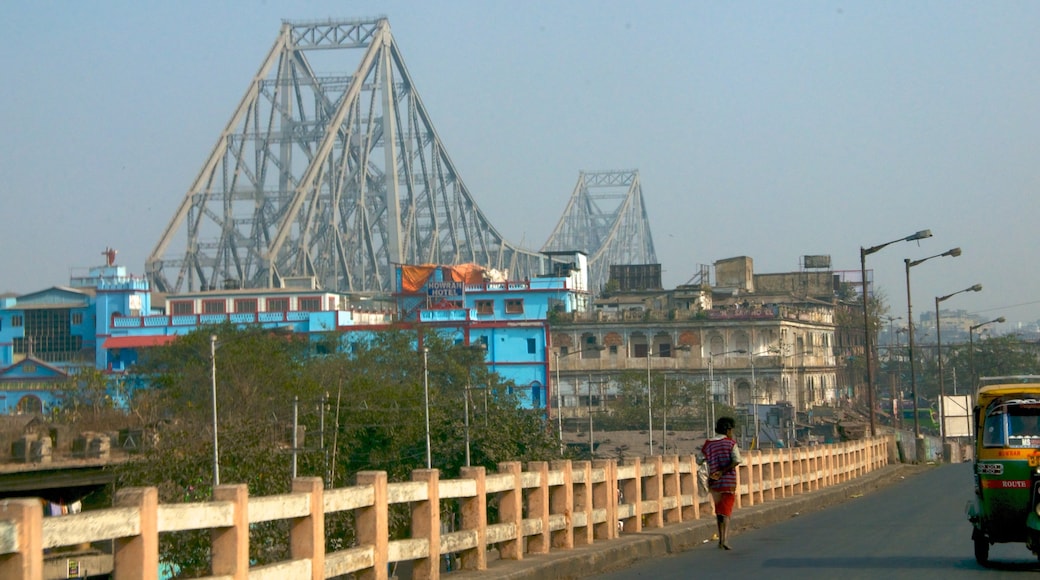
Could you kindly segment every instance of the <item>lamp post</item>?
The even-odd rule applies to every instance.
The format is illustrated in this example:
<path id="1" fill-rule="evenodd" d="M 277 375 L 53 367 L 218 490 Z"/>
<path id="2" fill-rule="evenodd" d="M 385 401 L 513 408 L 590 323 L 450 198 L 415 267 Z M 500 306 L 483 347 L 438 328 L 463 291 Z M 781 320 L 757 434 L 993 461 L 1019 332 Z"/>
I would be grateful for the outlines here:
<path id="1" fill-rule="evenodd" d="M 220 485 L 219 464 L 218 435 L 217 408 L 216 373 L 216 365 L 215 356 L 217 340 L 217 335 L 210 335 L 211 357 L 211 388 L 212 410 L 213 448 L 213 484 L 214 488 Z"/>
<path id="2" fill-rule="evenodd" d="M 898 344 L 898 334 L 894 329 L 894 322 L 897 320 L 903 320 L 901 316 L 894 317 L 887 316 L 883 318 L 888 321 L 888 355 L 887 359 L 889 368 L 889 379 L 890 407 L 893 412 L 892 425 L 896 427 L 898 418 L 896 416 L 899 412 L 899 398 L 895 384 L 895 377 L 891 370 L 893 359 L 893 343 Z M 880 343 L 878 349 L 880 353 Z"/>
<path id="3" fill-rule="evenodd" d="M 469 414 L 470 398 L 470 388 L 471 390 L 470 379 L 471 367 L 467 366 L 467 380 L 465 388 L 464 397 L 465 412 L 464 415 L 465 437 L 465 463 L 466 467 L 471 467 L 471 440 Z M 486 348 L 482 342 L 468 347 L 473 350 L 482 353 L 486 352 Z"/>
<path id="4" fill-rule="evenodd" d="M 564 453 L 564 449 L 562 423 L 562 399 L 560 377 L 560 356 L 559 351 L 555 351 L 554 355 L 556 366 L 556 383 L 554 386 L 556 391 L 557 405 L 556 411 L 558 422 L 558 437 L 559 451 L 561 455 Z"/>
<path id="5" fill-rule="evenodd" d="M 865 357 L 867 376 L 868 405 L 870 409 L 869 416 L 870 433 L 872 437 L 876 435 L 876 415 L 874 405 L 875 393 L 872 364 L 872 356 L 871 335 L 869 321 L 869 309 L 867 291 L 866 268 L 866 256 L 877 252 L 889 245 L 902 241 L 914 241 L 932 237 L 931 230 L 921 230 L 909 236 L 867 248 L 860 247 L 861 272 L 863 312 Z"/>
<path id="6" fill-rule="evenodd" d="M 945 458 L 946 438 L 944 399 L 945 394 L 942 357 L 941 334 L 940 311 L 940 303 L 958 294 L 966 292 L 978 292 L 982 290 L 982 284 L 976 284 L 968 288 L 943 296 L 935 298 L 935 314 L 937 337 L 937 360 L 939 380 L 939 394 L 940 436 L 943 447 L 944 458 Z"/>
<path id="7" fill-rule="evenodd" d="M 712 426 L 715 420 L 714 391 L 714 357 L 730 354 L 746 354 L 748 350 L 742 349 L 738 349 L 715 353 L 709 352 L 709 385 L 705 395 L 706 407 L 706 437 L 710 437 L 712 432 Z M 710 418 L 708 414 L 709 399 L 710 401 Z"/>
<path id="8" fill-rule="evenodd" d="M 759 442 L 760 431 L 758 405 L 758 394 L 756 374 L 754 361 L 756 356 L 759 356 L 773 353 L 770 349 L 756 353 L 749 353 L 749 357 L 751 369 L 752 381 L 752 400 L 753 408 L 754 436 L 753 443 L 755 448 L 760 448 L 760 440 Z"/>
<path id="9" fill-rule="evenodd" d="M 975 325 L 969 326 L 969 359 L 971 374 L 971 386 L 976 399 L 977 397 L 977 385 L 978 379 L 975 367 L 974 356 L 973 335 L 974 331 L 984 326 L 995 323 L 1003 323 L 1007 320 L 1002 316 L 995 319 Z"/>
<path id="10" fill-rule="evenodd" d="M 432 469 L 431 437 L 430 430 L 429 386 L 428 357 L 429 348 L 423 347 L 423 372 L 425 424 L 426 454 L 426 459 L 427 469 Z"/>
<path id="11" fill-rule="evenodd" d="M 588 395 L 587 407 L 588 411 L 589 429 L 589 452 L 590 458 L 594 458 L 593 412 L 593 407 L 592 402 L 593 398 L 592 387 L 592 376 L 589 374 L 587 383 Z"/>
<path id="12" fill-rule="evenodd" d="M 667 454 L 667 413 L 668 409 L 667 396 L 667 377 L 666 375 L 663 384 L 663 413 L 662 436 L 662 444 L 664 454 Z M 672 350 L 673 352 L 678 351 L 690 352 L 691 346 L 687 344 L 682 345 L 676 345 Z"/>
<path id="13" fill-rule="evenodd" d="M 920 422 L 918 415 L 918 398 L 916 386 L 916 376 L 914 358 L 914 328 L 912 312 L 910 275 L 911 268 L 934 258 L 950 256 L 957 257 L 961 255 L 961 248 L 954 248 L 945 252 L 917 260 L 904 259 L 906 276 L 908 324 L 908 352 L 910 368 L 911 386 L 911 391 L 913 399 L 912 408 L 913 407 L 915 439 L 921 439 Z M 922 459 L 923 446 L 918 445 L 917 459 Z"/>
<path id="14" fill-rule="evenodd" d="M 647 395 L 648 417 L 649 449 L 649 455 L 654 457 L 653 434 L 652 411 L 652 399 L 651 376 L 651 368 L 652 346 L 648 344 L 647 355 Z"/>
<path id="15" fill-rule="evenodd" d="M 557 405 L 558 435 L 560 454 L 564 453 L 563 429 L 562 424 L 562 393 L 560 375 L 560 359 L 573 355 L 591 351 L 603 351 L 606 347 L 603 345 L 593 345 L 586 348 L 574 351 L 571 351 L 561 355 L 559 350 L 553 352 L 555 360 L 556 372 L 556 384 L 554 385 L 556 392 Z M 591 407 L 591 385 L 590 388 L 590 409 Z M 590 429 L 591 427 L 591 414 L 590 416 Z M 575 388 L 575 394 L 577 394 L 577 388 Z M 591 441 L 590 443 L 590 454 L 591 452 Z"/>

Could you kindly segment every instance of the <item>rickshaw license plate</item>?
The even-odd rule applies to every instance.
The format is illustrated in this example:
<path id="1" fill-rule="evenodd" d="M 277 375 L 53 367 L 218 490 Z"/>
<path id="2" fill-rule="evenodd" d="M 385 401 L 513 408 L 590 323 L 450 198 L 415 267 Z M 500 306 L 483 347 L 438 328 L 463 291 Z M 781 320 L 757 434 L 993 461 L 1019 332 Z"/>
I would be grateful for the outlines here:
<path id="1" fill-rule="evenodd" d="M 1000 463 L 981 463 L 977 465 L 977 473 L 985 475 L 1002 475 L 1004 470 L 1004 465 Z"/>

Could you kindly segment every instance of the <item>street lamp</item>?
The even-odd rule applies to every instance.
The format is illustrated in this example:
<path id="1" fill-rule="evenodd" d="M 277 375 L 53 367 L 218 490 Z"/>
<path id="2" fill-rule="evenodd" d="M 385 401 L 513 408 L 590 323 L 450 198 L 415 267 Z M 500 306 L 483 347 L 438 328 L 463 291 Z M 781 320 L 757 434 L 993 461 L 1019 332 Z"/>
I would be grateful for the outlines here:
<path id="1" fill-rule="evenodd" d="M 564 448 L 562 418 L 562 393 L 560 375 L 560 359 L 573 355 L 593 351 L 601 351 L 605 350 L 606 346 L 596 344 L 583 349 L 568 352 L 561 355 L 558 349 L 553 354 L 555 359 L 556 375 L 555 388 L 556 392 L 557 404 L 558 435 L 560 454 L 564 454 Z M 590 454 L 591 452 L 591 438 L 590 440 Z M 590 402 L 591 400 L 591 390 L 590 392 Z M 591 427 L 591 417 L 590 419 L 590 429 Z M 576 387 L 574 392 L 577 393 Z"/>
<path id="2" fill-rule="evenodd" d="M 730 354 L 746 354 L 748 350 L 742 349 L 736 349 L 713 354 L 709 349 L 709 386 L 706 392 L 705 398 L 706 404 L 706 436 L 710 438 L 712 431 L 712 426 L 715 420 L 714 379 L 714 357 Z M 710 401 L 710 416 L 709 418 L 708 411 L 709 399 Z"/>
<path id="3" fill-rule="evenodd" d="M 975 325 L 969 326 L 969 359 L 971 370 L 971 377 L 973 393 L 975 393 L 977 399 L 977 379 L 974 361 L 974 357 L 973 334 L 975 330 L 987 325 L 995 323 L 1003 323 L 1007 320 L 1002 316 L 995 319 Z"/>
<path id="4" fill-rule="evenodd" d="M 219 464 L 218 437 L 217 408 L 216 373 L 216 365 L 215 356 L 217 340 L 217 335 L 210 335 L 211 357 L 211 387 L 212 409 L 213 449 L 213 484 L 214 488 L 220 485 Z"/>
<path id="5" fill-rule="evenodd" d="M 664 453 L 667 454 L 667 413 L 668 409 L 667 396 L 667 375 L 665 378 L 663 385 L 663 409 L 662 444 Z M 674 346 L 673 351 L 683 351 L 688 352 L 691 350 L 691 346 L 687 344 Z"/>
<path id="6" fill-rule="evenodd" d="M 652 349 L 652 345 L 648 345 L 647 354 L 647 395 L 648 417 L 649 449 L 650 456 L 654 456 L 653 435 L 652 410 L 651 365 Z"/>
<path id="7" fill-rule="evenodd" d="M 754 359 L 757 356 L 776 353 L 773 349 L 767 349 L 758 353 L 749 353 L 750 367 L 751 365 L 752 387 L 753 421 L 755 430 L 753 442 L 755 448 L 760 448 L 760 431 L 758 405 L 758 393 Z"/>
<path id="8" fill-rule="evenodd" d="M 470 380 L 471 366 L 467 364 L 467 379 L 465 388 L 464 399 L 465 410 L 464 415 L 465 437 L 465 463 L 466 467 L 471 467 L 471 440 L 469 414 L 470 398 L 470 388 L 471 390 Z M 469 349 L 482 353 L 486 352 L 486 346 L 482 343 L 478 343 L 474 345 L 470 345 Z"/>
<path id="9" fill-rule="evenodd" d="M 872 363 L 871 331 L 870 333 L 866 272 L 866 256 L 877 252 L 887 246 L 900 241 L 914 241 L 932 237 L 931 230 L 921 230 L 909 236 L 867 248 L 860 247 L 861 274 L 863 311 L 865 357 L 867 376 L 868 404 L 870 409 L 869 418 L 870 432 L 872 437 L 876 435 L 876 421 L 874 403 L 875 396 Z"/>
<path id="10" fill-rule="evenodd" d="M 914 359 L 914 327 L 912 313 L 910 273 L 911 268 L 934 258 L 950 256 L 957 257 L 961 255 L 961 248 L 954 248 L 945 252 L 917 260 L 904 259 L 906 276 L 908 323 L 908 354 L 910 367 L 911 389 L 913 400 L 912 406 L 914 417 L 915 439 L 921 439 L 920 424 L 918 413 L 918 399 L 916 385 L 916 377 Z M 918 458 L 923 450 L 922 446 L 918 445 Z"/>
<path id="11" fill-rule="evenodd" d="M 428 355 L 429 349 L 423 346 L 424 405 L 425 417 L 426 460 L 427 469 L 432 469 L 431 439 L 430 428 L 429 388 Z"/>
<path id="12" fill-rule="evenodd" d="M 896 391 L 895 384 L 895 380 L 891 370 L 893 358 L 893 342 L 898 343 L 898 335 L 894 329 L 894 322 L 897 320 L 903 320 L 901 316 L 894 317 L 885 315 L 884 319 L 888 321 L 888 357 L 887 357 L 889 368 L 889 391 L 891 399 L 890 406 L 893 411 L 893 417 L 892 422 L 894 427 L 897 423 L 896 415 L 899 411 L 899 398 Z M 878 349 L 880 353 L 880 343 Z"/>
<path id="13" fill-rule="evenodd" d="M 968 288 L 943 296 L 935 298 L 935 316 L 937 336 L 937 358 L 939 381 L 939 404 L 940 426 L 940 435 L 945 456 L 946 436 L 944 402 L 945 395 L 943 369 L 941 341 L 940 303 L 958 294 L 966 292 L 979 292 L 983 288 L 981 284 L 976 284 Z"/>

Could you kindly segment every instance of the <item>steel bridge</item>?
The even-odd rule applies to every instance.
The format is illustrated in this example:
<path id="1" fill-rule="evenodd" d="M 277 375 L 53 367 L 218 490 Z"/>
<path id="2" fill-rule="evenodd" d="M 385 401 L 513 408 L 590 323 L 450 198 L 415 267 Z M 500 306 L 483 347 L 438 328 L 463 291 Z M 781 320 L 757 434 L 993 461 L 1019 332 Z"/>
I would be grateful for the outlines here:
<path id="1" fill-rule="evenodd" d="M 548 251 L 583 251 L 590 256 L 590 290 L 597 292 L 605 282 L 610 263 L 657 263 L 637 171 L 583 172 L 563 216 L 541 252 L 509 243 L 481 212 L 447 152 L 412 81 L 386 18 L 352 21 L 284 22 L 276 39 L 145 264 L 148 277 L 155 291 L 171 293 L 229 288 L 265 288 L 309 284 L 322 289 L 359 293 L 388 293 L 394 288 L 393 264 L 451 264 L 471 262 L 507 272 L 518 280 L 548 271 Z"/>

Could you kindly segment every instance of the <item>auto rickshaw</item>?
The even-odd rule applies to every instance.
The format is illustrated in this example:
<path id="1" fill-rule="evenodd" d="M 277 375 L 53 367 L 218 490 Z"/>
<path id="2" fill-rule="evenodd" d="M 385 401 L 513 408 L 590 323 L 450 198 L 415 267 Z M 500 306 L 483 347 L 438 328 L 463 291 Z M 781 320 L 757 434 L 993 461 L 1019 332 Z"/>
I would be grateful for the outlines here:
<path id="1" fill-rule="evenodd" d="M 975 498 L 968 503 L 967 514 L 972 526 L 975 558 L 980 565 L 988 566 L 990 546 L 995 543 L 1024 542 L 1029 550 L 1040 559 L 1040 375 L 981 378 L 973 414 L 975 439 L 974 468 Z"/>

